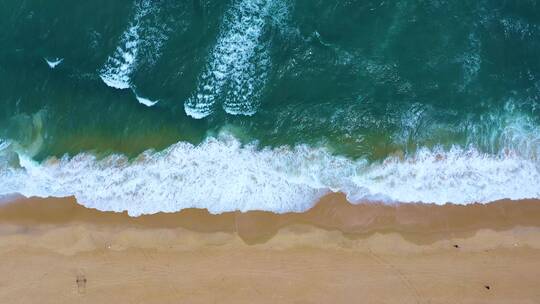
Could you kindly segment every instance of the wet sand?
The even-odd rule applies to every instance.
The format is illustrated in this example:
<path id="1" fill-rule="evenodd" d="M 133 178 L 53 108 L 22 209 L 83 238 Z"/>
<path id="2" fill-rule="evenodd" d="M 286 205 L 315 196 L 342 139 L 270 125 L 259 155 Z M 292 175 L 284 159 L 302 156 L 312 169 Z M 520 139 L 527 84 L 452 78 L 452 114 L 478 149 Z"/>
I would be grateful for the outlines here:
<path id="1" fill-rule="evenodd" d="M 312 209 L 304 213 L 278 215 L 266 212 L 230 213 L 212 215 L 203 210 L 187 210 L 171 214 L 160 214 L 131 218 L 124 213 L 101 212 L 78 205 L 73 198 L 59 199 L 21 199 L 0 205 L 0 303 L 167 303 L 540 303 L 540 201 L 506 201 L 464 206 L 450 205 L 400 204 L 391 206 L 380 204 L 350 205 L 340 193 L 326 197 Z"/>

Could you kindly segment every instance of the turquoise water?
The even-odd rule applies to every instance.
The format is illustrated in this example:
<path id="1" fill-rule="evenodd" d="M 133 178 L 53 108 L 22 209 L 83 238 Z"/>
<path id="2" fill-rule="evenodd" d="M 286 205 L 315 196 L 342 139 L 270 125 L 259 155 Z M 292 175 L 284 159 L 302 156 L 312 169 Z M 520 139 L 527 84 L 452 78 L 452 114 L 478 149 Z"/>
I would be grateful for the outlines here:
<path id="1" fill-rule="evenodd" d="M 189 207 L 209 208 L 213 212 L 260 209 L 280 212 L 305 210 L 327 192 L 344 191 L 352 202 L 369 200 L 471 203 L 506 198 L 540 198 L 540 5 L 533 1 L 319 1 L 308 0 L 162 1 L 140 0 L 130 1 L 0 0 L 0 182 L 0 194 L 18 193 L 41 196 L 76 195 L 81 203 L 105 210 L 127 210 L 132 214 L 173 211 Z"/>

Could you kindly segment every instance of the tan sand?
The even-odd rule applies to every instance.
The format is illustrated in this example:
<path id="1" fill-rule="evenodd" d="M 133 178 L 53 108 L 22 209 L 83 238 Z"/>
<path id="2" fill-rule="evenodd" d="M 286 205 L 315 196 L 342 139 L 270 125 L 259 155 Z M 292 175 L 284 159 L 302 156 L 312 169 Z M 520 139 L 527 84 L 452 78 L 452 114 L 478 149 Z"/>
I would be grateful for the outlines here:
<path id="1" fill-rule="evenodd" d="M 347 203 L 342 195 L 329 195 L 307 213 L 278 215 L 263 212 L 235 213 L 212 215 L 202 210 L 188 210 L 173 214 L 162 214 L 132 218 L 126 215 L 86 209 L 71 199 L 25 199 L 0 206 L 0 303 L 440 303 L 540 303 L 540 201 L 501 201 L 486 205 L 457 206 L 364 204 L 355 206 Z"/>

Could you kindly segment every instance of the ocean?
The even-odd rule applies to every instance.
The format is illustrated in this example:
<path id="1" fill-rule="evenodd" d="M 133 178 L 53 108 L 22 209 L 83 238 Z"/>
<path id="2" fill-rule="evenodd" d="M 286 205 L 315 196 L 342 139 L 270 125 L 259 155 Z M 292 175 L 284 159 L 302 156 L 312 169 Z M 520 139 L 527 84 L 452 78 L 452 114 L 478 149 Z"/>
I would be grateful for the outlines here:
<path id="1" fill-rule="evenodd" d="M 306 211 L 327 193 L 343 192 L 351 203 L 365 202 L 459 204 L 486 203 L 502 199 L 540 198 L 540 4 L 535 1 L 431 1 L 201 0 L 105 0 L 83 1 L 53 0 L 0 0 L 0 196 L 17 195 L 45 197 L 75 196 L 80 204 L 106 211 L 126 211 L 132 216 L 201 207 L 213 212 L 264 210 L 278 213 Z"/>

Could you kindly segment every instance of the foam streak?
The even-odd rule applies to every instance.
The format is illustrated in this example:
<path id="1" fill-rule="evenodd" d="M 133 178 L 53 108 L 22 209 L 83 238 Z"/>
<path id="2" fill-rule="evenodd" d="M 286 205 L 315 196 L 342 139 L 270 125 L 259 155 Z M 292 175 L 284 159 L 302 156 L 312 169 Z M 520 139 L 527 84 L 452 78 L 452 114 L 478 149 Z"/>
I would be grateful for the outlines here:
<path id="1" fill-rule="evenodd" d="M 129 27 L 122 35 L 119 45 L 113 55 L 109 56 L 105 64 L 100 71 L 100 76 L 104 83 L 113 88 L 120 89 L 127 89 L 132 86 L 130 77 L 134 70 L 138 61 L 142 42 L 141 33 L 142 19 L 149 14 L 155 9 L 150 0 L 143 0 L 136 3 L 136 9 L 135 16 Z"/>
<path id="2" fill-rule="evenodd" d="M 256 111 L 260 93 L 265 84 L 270 63 L 270 59 L 266 47 L 261 40 L 270 6 L 270 1 L 260 0 L 242 0 L 236 2 L 227 13 L 222 24 L 222 30 L 216 45 L 211 54 L 209 62 L 200 77 L 196 93 L 185 104 L 185 110 L 187 114 L 195 118 L 202 118 L 211 114 L 217 100 L 223 100 L 223 108 L 227 113 L 235 115 L 253 115 Z"/>

